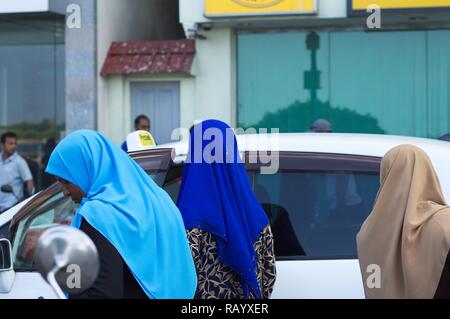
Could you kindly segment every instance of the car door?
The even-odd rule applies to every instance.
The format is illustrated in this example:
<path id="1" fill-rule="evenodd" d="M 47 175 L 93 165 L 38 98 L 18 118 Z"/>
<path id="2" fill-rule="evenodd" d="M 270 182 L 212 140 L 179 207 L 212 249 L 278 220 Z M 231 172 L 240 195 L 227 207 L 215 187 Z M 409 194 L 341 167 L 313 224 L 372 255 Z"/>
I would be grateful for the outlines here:
<path id="1" fill-rule="evenodd" d="M 1 214 L 0 215 L 0 239 L 8 237 L 10 225 L 11 225 L 12 218 L 25 206 L 37 196 L 40 196 L 37 194 L 25 200 L 6 211 Z"/>
<path id="2" fill-rule="evenodd" d="M 274 242 L 277 264 L 277 278 L 272 298 L 302 299 L 307 298 L 364 298 L 364 292 L 356 250 L 356 236 L 363 222 L 370 212 L 379 187 L 379 175 L 381 158 L 375 157 L 321 153 L 279 152 L 279 169 L 274 175 L 261 174 L 262 163 L 258 162 L 258 153 L 245 152 L 244 161 L 251 185 L 258 199 L 269 218 L 274 236 Z M 182 178 L 182 164 L 171 163 L 164 177 L 163 187 L 176 203 Z"/>
<path id="3" fill-rule="evenodd" d="M 379 186 L 380 158 L 372 157 L 318 153 L 280 152 L 279 170 L 276 174 L 266 175 L 260 173 L 261 164 L 257 163 L 257 153 L 246 153 L 247 168 L 252 186 L 259 200 L 269 217 L 274 237 L 274 242 L 277 264 L 277 278 L 272 298 L 364 298 L 364 292 L 356 250 L 356 236 L 362 223 L 371 211 Z"/>
<path id="4" fill-rule="evenodd" d="M 0 298 L 5 299 L 52 299 L 57 297 L 51 288 L 43 279 L 36 269 L 34 254 L 36 244 L 39 237 L 47 228 L 59 225 L 69 225 L 75 213 L 77 206 L 70 198 L 64 196 L 62 192 L 55 186 L 51 195 L 45 196 L 33 206 L 26 210 L 12 222 L 10 237 L 12 244 L 12 253 L 15 275 L 14 282 L 10 293 L 0 294 Z"/>
<path id="5" fill-rule="evenodd" d="M 380 158 L 359 156 L 318 153 L 280 152 L 280 168 L 276 174 L 266 175 L 260 173 L 261 164 L 257 160 L 257 154 L 245 152 L 245 162 L 250 182 L 259 200 L 269 217 L 274 235 L 277 264 L 277 279 L 272 298 L 364 298 L 364 294 L 359 265 L 356 256 L 356 235 L 363 221 L 371 210 L 379 185 Z M 33 263 L 26 260 L 33 248 L 33 244 L 38 233 L 48 226 L 55 224 L 55 209 L 65 205 L 60 191 L 54 190 L 54 194 L 43 199 L 28 212 L 19 213 L 12 226 L 13 252 L 16 270 L 16 282 L 11 293 L 0 298 L 53 298 L 54 294 L 33 267 Z M 182 174 L 182 164 L 173 163 L 173 150 L 156 150 L 130 154 L 146 172 L 161 186 L 167 191 L 176 203 Z"/>
<path id="6" fill-rule="evenodd" d="M 0 299 L 39 299 L 56 298 L 54 292 L 37 271 L 35 266 L 34 251 L 39 236 L 48 228 L 57 225 L 69 225 L 78 207 L 70 198 L 64 197 L 60 184 L 54 184 L 50 188 L 39 194 L 31 201 L 15 208 L 11 213 L 8 219 L 1 224 L 0 231 L 7 233 L 12 243 L 12 250 L 15 274 L 14 285 L 9 293 L 0 293 Z M 158 185 L 162 186 L 165 180 L 169 165 L 172 163 L 173 149 L 161 149 L 148 152 L 137 152 L 129 155 L 141 166 Z"/>

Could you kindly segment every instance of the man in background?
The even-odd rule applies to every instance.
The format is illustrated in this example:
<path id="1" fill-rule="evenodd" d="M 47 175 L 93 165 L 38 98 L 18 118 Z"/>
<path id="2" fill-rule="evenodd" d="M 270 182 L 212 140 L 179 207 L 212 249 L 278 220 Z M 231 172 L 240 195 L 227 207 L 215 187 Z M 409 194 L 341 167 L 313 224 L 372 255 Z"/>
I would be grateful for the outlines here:
<path id="1" fill-rule="evenodd" d="M 446 141 L 450 141 L 450 133 L 446 133 L 448 134 L 445 134 L 439 138 L 439 140 Z"/>
<path id="2" fill-rule="evenodd" d="M 330 122 L 328 120 L 324 119 L 318 119 L 312 123 L 310 127 L 310 132 L 317 133 L 332 133 L 332 126 Z"/>
<path id="3" fill-rule="evenodd" d="M 1 137 L 2 152 L 0 154 L 0 187 L 8 186 L 10 190 L 9 192 L 0 191 L 0 213 L 10 208 L 24 198 L 24 185 L 25 184 L 29 195 L 34 194 L 34 184 L 30 170 L 26 162 L 17 152 L 17 135 L 12 132 L 6 132 Z"/>
<path id="4" fill-rule="evenodd" d="M 151 124 L 150 120 L 147 116 L 143 115 L 140 115 L 135 119 L 134 123 L 134 127 L 135 131 L 141 131 L 139 130 L 150 132 Z M 128 148 L 126 140 L 122 145 L 122 149 L 126 152 L 128 152 Z"/>

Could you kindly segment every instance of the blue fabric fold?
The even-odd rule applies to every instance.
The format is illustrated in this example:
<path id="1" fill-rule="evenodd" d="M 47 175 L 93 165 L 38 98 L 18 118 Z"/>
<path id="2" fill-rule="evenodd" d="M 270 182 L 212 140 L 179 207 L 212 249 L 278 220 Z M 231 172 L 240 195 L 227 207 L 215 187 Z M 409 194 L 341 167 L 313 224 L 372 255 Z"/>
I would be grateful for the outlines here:
<path id="1" fill-rule="evenodd" d="M 182 213 L 185 225 L 187 229 L 197 228 L 213 234 L 216 240 L 220 260 L 240 276 L 246 298 L 251 291 L 258 299 L 262 296 L 257 277 L 256 269 L 258 261 L 254 248 L 254 244 L 259 238 L 262 231 L 270 222 L 249 185 L 249 179 L 240 157 L 234 132 L 227 124 L 217 120 L 209 120 L 196 125 L 191 132 L 190 141 L 190 147 L 184 167 L 181 188 L 177 205 Z"/>

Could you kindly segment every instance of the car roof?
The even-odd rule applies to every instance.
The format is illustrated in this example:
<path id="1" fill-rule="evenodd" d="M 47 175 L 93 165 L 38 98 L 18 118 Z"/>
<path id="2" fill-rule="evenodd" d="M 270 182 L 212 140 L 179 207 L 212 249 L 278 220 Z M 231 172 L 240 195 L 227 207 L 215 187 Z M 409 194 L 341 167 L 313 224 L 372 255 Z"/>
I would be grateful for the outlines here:
<path id="1" fill-rule="evenodd" d="M 415 145 L 423 149 L 428 153 L 444 153 L 450 156 L 450 142 L 424 138 L 388 135 L 366 134 L 313 133 L 281 133 L 279 134 L 259 134 L 237 135 L 238 145 L 241 152 L 247 151 L 268 150 L 277 149 L 281 151 L 308 152 L 315 152 L 341 154 L 347 154 L 382 157 L 393 147 L 404 144 L 410 144 Z M 188 140 L 159 145 L 155 148 L 173 148 L 178 156 L 186 155 L 188 150 Z"/>

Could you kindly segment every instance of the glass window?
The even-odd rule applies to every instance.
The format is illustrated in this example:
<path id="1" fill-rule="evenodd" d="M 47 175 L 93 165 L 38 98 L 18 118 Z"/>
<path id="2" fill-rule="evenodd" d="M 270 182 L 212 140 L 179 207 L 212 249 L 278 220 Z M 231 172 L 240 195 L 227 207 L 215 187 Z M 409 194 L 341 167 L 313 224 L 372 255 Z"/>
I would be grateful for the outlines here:
<path id="1" fill-rule="evenodd" d="M 375 173 L 365 173 L 349 171 L 306 171 L 282 171 L 277 174 L 269 175 L 255 174 L 255 193 L 270 219 L 274 236 L 276 257 L 306 256 L 308 258 L 339 258 L 356 256 L 356 235 L 362 223 L 367 217 L 370 212 L 379 187 L 379 175 Z"/>
<path id="2" fill-rule="evenodd" d="M 8 234 L 10 225 L 10 222 L 6 223 L 5 225 L 1 226 L 0 227 L 0 239 L 4 238 L 8 238 Z"/>
<path id="3" fill-rule="evenodd" d="M 51 15 L 35 16 L 15 16 L 0 16 L 0 134 L 6 131 L 16 132 L 19 136 L 19 144 L 18 151 L 27 161 L 30 167 L 37 190 L 47 187 L 54 180 L 43 174 L 48 157 L 65 126 L 65 56 L 64 33 L 64 17 Z"/>
<path id="4" fill-rule="evenodd" d="M 306 132 L 317 118 L 324 118 L 330 121 L 335 132 L 392 134 L 436 138 L 450 131 L 450 99 L 448 93 L 450 82 L 450 30 L 367 32 L 357 31 L 311 32 L 292 31 L 288 32 L 242 33 L 238 34 L 238 126 L 245 128 L 280 128 L 280 132 Z"/>
<path id="5" fill-rule="evenodd" d="M 161 187 L 164 183 L 167 173 L 172 162 L 172 149 L 157 149 L 144 154 L 136 153 L 131 153 L 132 157 L 136 162 L 154 181 L 157 185 Z"/>
<path id="6" fill-rule="evenodd" d="M 35 269 L 34 258 L 35 247 L 40 235 L 48 228 L 57 225 L 69 225 L 78 207 L 70 198 L 64 197 L 63 193 L 59 193 L 48 200 L 38 207 L 27 217 L 20 221 L 13 239 L 13 252 L 14 268 L 18 271 L 31 271 Z"/>
<path id="7" fill-rule="evenodd" d="M 168 172 L 167 176 L 165 179 L 164 186 L 163 188 L 169 195 L 174 202 L 175 203 L 177 203 L 178 198 L 180 189 L 181 188 L 181 184 L 183 169 L 183 165 L 173 165 Z"/>
<path id="8" fill-rule="evenodd" d="M 11 263 L 10 245 L 9 241 L 0 241 L 0 270 L 8 270 L 12 267 Z"/>

